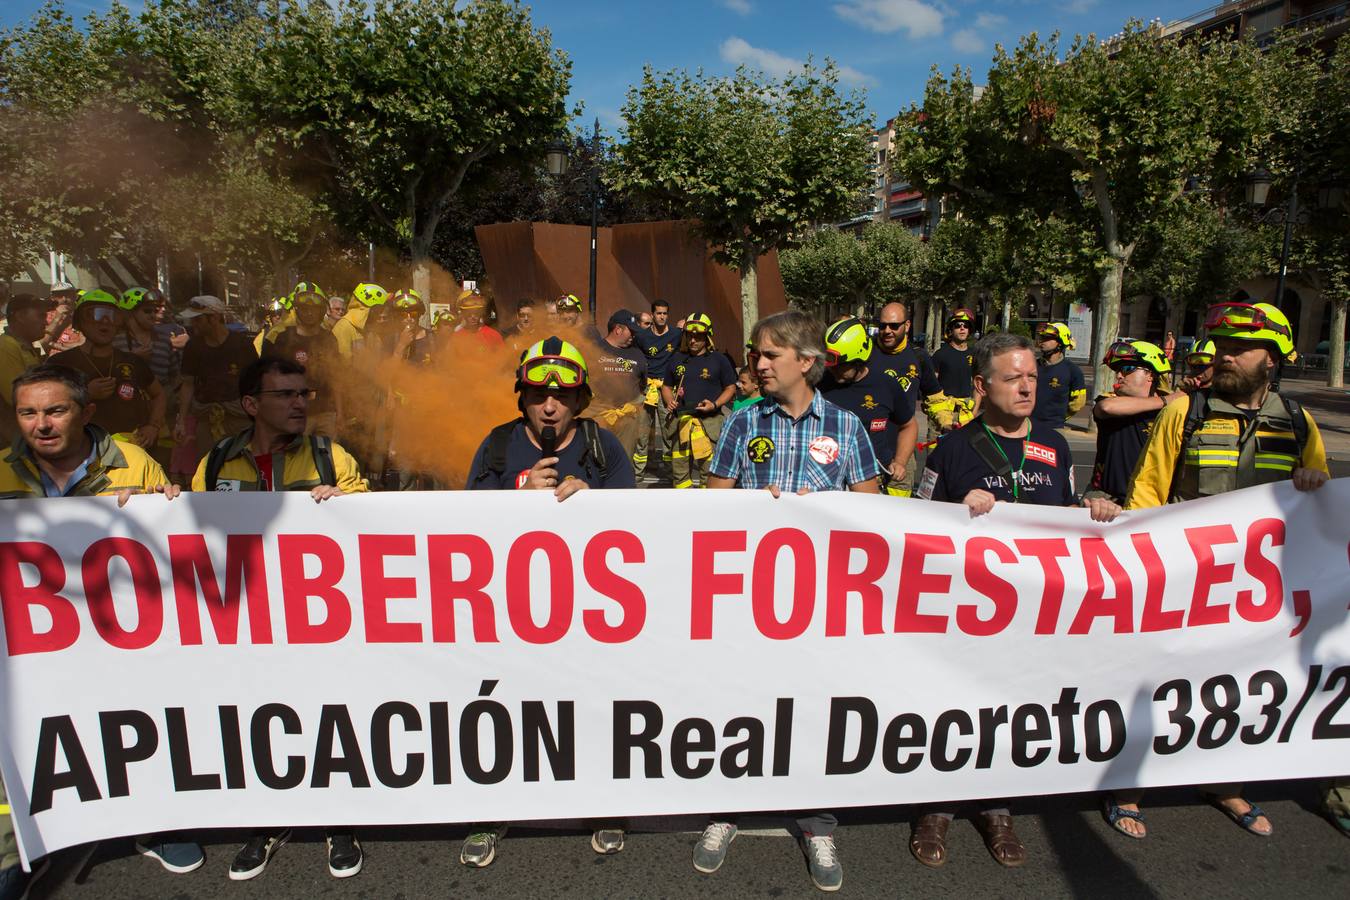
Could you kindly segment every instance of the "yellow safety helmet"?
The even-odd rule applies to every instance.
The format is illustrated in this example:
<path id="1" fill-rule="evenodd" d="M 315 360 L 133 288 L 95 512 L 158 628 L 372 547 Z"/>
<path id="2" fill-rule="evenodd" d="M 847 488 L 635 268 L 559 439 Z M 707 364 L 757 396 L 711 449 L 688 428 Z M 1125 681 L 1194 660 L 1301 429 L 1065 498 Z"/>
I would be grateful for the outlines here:
<path id="1" fill-rule="evenodd" d="M 353 297 L 363 305 L 369 308 L 385 304 L 388 299 L 388 292 L 382 287 L 373 283 L 362 283 L 357 285 L 353 292 Z"/>
<path id="2" fill-rule="evenodd" d="M 414 289 L 397 290 L 392 296 L 393 306 L 402 313 L 416 310 L 425 310 L 425 305 L 419 292 Z"/>
<path id="3" fill-rule="evenodd" d="M 1186 357 L 1185 362 L 1189 367 L 1203 367 L 1212 365 L 1215 352 L 1215 347 L 1212 339 L 1207 339 L 1193 347 Z"/>
<path id="4" fill-rule="evenodd" d="M 583 355 L 574 345 L 556 336 L 551 336 L 533 344 L 522 352 L 516 375 L 516 390 L 520 391 L 527 386 L 544 387 L 552 389 L 584 389 L 589 392 L 587 365 Z"/>
<path id="5" fill-rule="evenodd" d="M 486 298 L 481 294 L 475 291 L 469 291 L 461 294 L 457 307 L 461 310 L 475 309 L 478 310 L 485 310 L 487 306 Z"/>
<path id="6" fill-rule="evenodd" d="M 946 330 L 950 331 L 954 325 L 963 322 L 972 327 L 975 321 L 975 314 L 969 308 L 956 308 L 947 319 L 945 325 Z"/>
<path id="7" fill-rule="evenodd" d="M 692 334 L 699 334 L 707 337 L 709 351 L 715 349 L 713 334 L 713 325 L 710 316 L 704 313 L 694 313 L 686 318 L 681 339 L 681 351 L 688 351 L 688 336 Z"/>
<path id="8" fill-rule="evenodd" d="M 287 311 L 290 307 L 289 299 L 284 296 L 276 296 L 267 304 L 266 311 L 273 314 L 280 313 Z"/>
<path id="9" fill-rule="evenodd" d="M 1289 320 L 1281 310 L 1269 303 L 1250 304 L 1237 302 L 1214 304 L 1208 310 L 1205 321 L 1205 329 L 1210 337 L 1223 337 L 1274 344 L 1279 358 L 1289 358 L 1294 352 L 1293 333 Z"/>
<path id="10" fill-rule="evenodd" d="M 1053 339 L 1058 341 L 1064 350 L 1070 350 L 1076 347 L 1069 328 L 1066 324 L 1058 322 L 1047 322 L 1037 333 L 1038 340 Z"/>
<path id="11" fill-rule="evenodd" d="M 87 305 L 96 304 L 110 305 L 116 308 L 124 308 L 123 301 L 117 296 L 105 290 L 99 289 L 92 289 L 79 292 L 75 308 L 77 310 Z"/>
<path id="12" fill-rule="evenodd" d="M 870 357 L 872 350 L 872 340 L 863 321 L 856 317 L 843 317 L 826 328 L 824 339 L 826 352 L 825 363 L 826 367 L 832 367 L 841 363 L 864 362 Z"/>
<path id="13" fill-rule="evenodd" d="M 1114 368 L 1119 365 L 1131 365 L 1147 367 L 1159 375 L 1171 373 L 1172 365 L 1163 350 L 1155 344 L 1140 340 L 1122 340 L 1114 343 L 1108 348 L 1104 361 L 1105 365 Z"/>
<path id="14" fill-rule="evenodd" d="M 311 282 L 301 282 L 296 284 L 289 297 L 285 298 L 287 309 L 293 308 L 295 304 L 300 302 L 327 305 L 329 299 L 320 286 Z"/>
<path id="15" fill-rule="evenodd" d="M 555 304 L 555 309 L 560 312 L 566 310 L 580 312 L 582 308 L 581 300 L 575 295 L 570 293 L 562 295 L 558 298 Z"/>
<path id="16" fill-rule="evenodd" d="M 158 290 L 138 287 L 131 287 L 122 293 L 119 304 L 120 308 L 130 311 L 135 309 L 143 302 L 147 300 L 154 300 L 162 303 L 162 296 Z"/>

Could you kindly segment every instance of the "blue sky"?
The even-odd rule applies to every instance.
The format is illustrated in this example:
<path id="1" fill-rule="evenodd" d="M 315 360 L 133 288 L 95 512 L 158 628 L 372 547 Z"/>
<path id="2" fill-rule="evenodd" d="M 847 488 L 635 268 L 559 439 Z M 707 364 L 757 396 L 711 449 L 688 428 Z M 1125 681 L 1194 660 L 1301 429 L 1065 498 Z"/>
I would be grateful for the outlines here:
<path id="1" fill-rule="evenodd" d="M 1128 18 L 1173 20 L 1196 12 L 1214 0 L 864 0 L 691 0 L 682 3 L 612 0 L 541 0 L 531 5 L 535 22 L 551 30 L 555 44 L 567 51 L 573 62 L 573 100 L 584 102 L 583 123 L 598 116 L 606 133 L 616 133 L 627 87 L 639 81 L 644 63 L 660 69 L 685 68 L 725 74 L 741 62 L 779 76 L 808 57 L 835 59 L 850 84 L 866 90 L 868 106 L 879 124 L 920 98 L 931 66 L 947 70 L 958 64 L 973 68 L 978 82 L 987 68 L 996 41 L 1012 47 L 1027 32 L 1107 35 L 1117 32 Z M 40 0 L 0 0 L 0 24 L 12 25 L 27 19 L 41 5 Z M 107 0 L 67 0 L 66 7 L 76 14 L 108 8 Z"/>

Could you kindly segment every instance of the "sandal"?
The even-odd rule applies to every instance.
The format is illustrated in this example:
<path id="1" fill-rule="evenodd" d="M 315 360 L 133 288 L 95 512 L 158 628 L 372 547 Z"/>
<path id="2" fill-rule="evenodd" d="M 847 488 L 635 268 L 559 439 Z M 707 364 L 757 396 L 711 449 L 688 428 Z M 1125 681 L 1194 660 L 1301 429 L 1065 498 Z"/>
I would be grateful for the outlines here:
<path id="1" fill-rule="evenodd" d="M 1248 812 L 1241 814 L 1235 813 L 1223 805 L 1219 798 L 1207 794 L 1210 804 L 1221 811 L 1240 827 L 1249 833 L 1262 837 L 1270 837 L 1273 833 L 1273 822 L 1269 832 L 1263 832 L 1255 829 L 1254 826 L 1257 819 L 1263 817 L 1269 818 L 1259 806 L 1247 800 L 1249 807 Z"/>
<path id="2" fill-rule="evenodd" d="M 992 857 L 1001 865 L 1011 868 L 1023 866 L 1027 859 L 1026 848 L 1013 830 L 1013 818 L 1008 815 L 992 815 L 982 814 L 978 818 L 978 827 L 984 838 L 985 844 Z"/>
<path id="3" fill-rule="evenodd" d="M 912 854 L 920 863 L 931 868 L 941 867 L 947 860 L 946 836 L 951 821 L 944 816 L 932 814 L 922 816 L 913 827 L 909 846 Z"/>
<path id="4" fill-rule="evenodd" d="M 1116 801 L 1114 795 L 1108 794 L 1103 796 L 1104 816 L 1109 825 L 1120 833 L 1132 839 L 1142 840 L 1148 835 L 1146 830 L 1142 833 L 1133 833 L 1122 827 L 1121 819 L 1131 819 L 1144 825 L 1144 816 L 1141 811 L 1124 809 Z"/>

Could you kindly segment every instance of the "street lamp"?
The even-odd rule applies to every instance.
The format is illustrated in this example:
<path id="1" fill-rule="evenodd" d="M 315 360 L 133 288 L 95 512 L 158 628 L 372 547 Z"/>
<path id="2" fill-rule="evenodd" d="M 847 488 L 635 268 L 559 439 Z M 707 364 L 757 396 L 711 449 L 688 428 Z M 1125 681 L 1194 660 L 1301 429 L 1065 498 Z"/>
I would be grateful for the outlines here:
<path id="1" fill-rule="evenodd" d="M 591 203 L 588 300 L 588 308 L 593 324 L 596 317 L 599 185 L 598 180 L 601 140 L 599 119 L 595 118 L 591 149 L 591 163 L 587 180 L 587 187 Z M 570 168 L 568 141 L 558 138 L 548 144 L 546 150 L 546 167 L 551 176 L 560 177 L 566 175 Z"/>
<path id="2" fill-rule="evenodd" d="M 1257 220 L 1264 224 L 1283 225 L 1283 237 L 1274 303 L 1279 308 L 1283 308 L 1292 233 L 1294 226 L 1307 224 L 1310 218 L 1308 212 L 1299 208 L 1298 192 L 1301 169 L 1295 166 L 1289 196 L 1285 205 L 1262 211 L 1257 214 Z M 1247 177 L 1247 199 L 1249 204 L 1259 207 L 1265 205 L 1273 179 L 1270 172 L 1260 167 Z"/>
<path id="3" fill-rule="evenodd" d="M 1265 207 L 1269 191 L 1273 181 L 1271 173 L 1263 168 L 1259 168 L 1247 176 L 1246 183 L 1246 201 L 1248 205 L 1256 207 Z"/>

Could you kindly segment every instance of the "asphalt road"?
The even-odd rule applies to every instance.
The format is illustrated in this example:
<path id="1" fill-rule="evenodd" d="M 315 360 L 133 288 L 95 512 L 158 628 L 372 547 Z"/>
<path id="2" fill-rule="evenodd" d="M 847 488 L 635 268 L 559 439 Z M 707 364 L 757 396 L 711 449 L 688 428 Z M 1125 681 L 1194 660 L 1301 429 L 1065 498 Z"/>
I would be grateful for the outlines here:
<path id="1" fill-rule="evenodd" d="M 1315 813 L 1316 787 L 1309 781 L 1251 784 L 1246 794 L 1269 812 L 1276 831 L 1270 839 L 1247 835 L 1189 790 L 1158 790 L 1145 799 L 1150 836 L 1139 842 L 1116 834 L 1104 823 L 1092 794 L 1021 800 L 1013 804 L 1017 827 L 1030 853 L 1026 867 L 1007 871 L 992 860 L 972 824 L 959 818 L 949 833 L 950 862 L 938 871 L 922 867 L 906 851 L 912 810 L 902 807 L 841 811 L 836 840 L 845 867 L 844 896 L 1209 898 L 1350 897 L 1350 843 Z M 31 897 L 118 900 L 122 898 L 267 898 L 582 897 L 816 897 L 795 842 L 781 832 L 765 829 L 738 837 L 721 872 L 699 875 L 690 865 L 693 831 L 632 832 L 622 854 L 599 858 L 590 848 L 588 834 L 579 828 L 513 827 L 491 868 L 470 871 L 456 862 L 463 827 L 368 829 L 360 832 L 367 855 L 363 872 L 341 882 L 328 875 L 321 832 L 303 833 L 284 847 L 262 875 L 250 882 L 230 882 L 225 874 L 238 843 L 233 834 L 211 834 L 206 841 L 207 865 L 188 875 L 170 875 L 151 860 L 135 855 L 129 840 L 106 841 L 89 855 L 86 847 L 56 853 L 50 872 L 34 886 Z M 698 828 L 696 819 L 655 823 L 669 829 Z"/>

